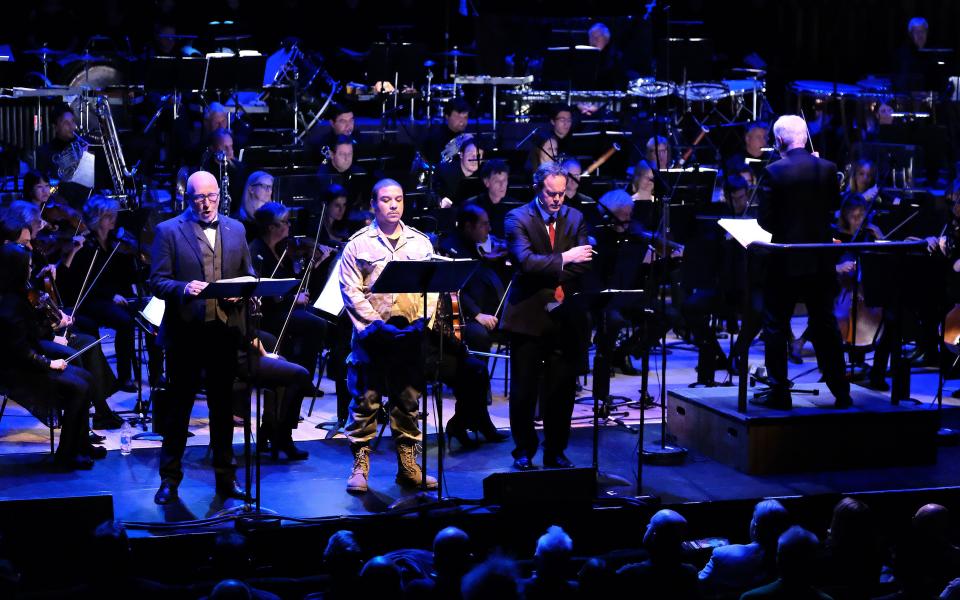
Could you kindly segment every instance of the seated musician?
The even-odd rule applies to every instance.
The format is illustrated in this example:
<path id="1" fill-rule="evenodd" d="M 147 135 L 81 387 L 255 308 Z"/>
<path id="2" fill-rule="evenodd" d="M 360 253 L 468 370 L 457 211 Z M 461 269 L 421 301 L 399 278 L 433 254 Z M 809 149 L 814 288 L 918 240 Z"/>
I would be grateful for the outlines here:
<path id="1" fill-rule="evenodd" d="M 313 244 L 313 240 L 303 243 L 295 242 L 289 234 L 289 210 L 280 203 L 267 202 L 254 214 L 260 235 L 250 243 L 250 251 L 254 266 L 262 277 L 283 278 L 301 278 L 307 276 L 306 269 L 312 269 L 331 255 L 332 249 L 327 247 L 309 248 L 304 247 Z M 309 290 L 303 289 L 298 295 L 281 298 L 263 298 L 261 328 L 276 337 L 283 333 L 279 352 L 307 370 L 312 382 L 327 330 L 326 321 L 311 311 Z"/>
<path id="2" fill-rule="evenodd" d="M 321 165 L 316 173 L 319 175 L 339 175 L 345 178 L 362 173 L 362 170 L 354 164 L 354 140 L 346 135 L 339 135 L 329 149 L 328 160 Z"/>
<path id="3" fill-rule="evenodd" d="M 353 139 L 355 124 L 355 116 L 352 108 L 344 104 L 333 102 L 327 110 L 329 129 L 320 139 L 319 142 L 320 147 L 326 146 L 332 150 L 339 138 L 343 136 Z"/>
<path id="4" fill-rule="evenodd" d="M 600 56 L 597 77 L 596 90 L 614 90 L 623 89 L 628 79 L 634 79 L 639 75 L 631 70 L 625 68 L 623 53 L 618 50 L 611 40 L 612 36 L 610 29 L 603 23 L 597 22 L 588 30 L 588 45 L 600 49 Z"/>
<path id="5" fill-rule="evenodd" d="M 568 174 L 564 205 L 575 208 L 583 213 L 588 225 L 597 222 L 599 216 L 594 199 L 580 192 L 580 178 L 582 174 L 582 167 L 579 161 L 573 157 L 567 157 L 562 160 L 561 166 Z"/>
<path id="6" fill-rule="evenodd" d="M 254 217 L 256 211 L 265 204 L 272 200 L 273 194 L 274 177 L 263 171 L 255 171 L 247 178 L 241 200 L 234 216 L 243 223 L 245 229 L 248 242 L 253 241 L 259 233 Z"/>
<path id="7" fill-rule="evenodd" d="M 80 236 L 66 237 L 70 245 L 58 262 L 50 262 L 46 254 L 50 250 L 40 247 L 38 237 L 44 224 L 39 207 L 25 201 L 14 201 L 4 212 L 2 221 L 7 241 L 21 241 L 32 253 L 33 274 L 31 284 L 37 289 L 48 289 L 54 296 L 59 296 L 57 284 L 58 267 L 77 252 L 85 239 Z M 92 400 L 95 408 L 94 425 L 95 429 L 116 429 L 122 424 L 121 418 L 112 411 L 106 401 L 115 389 L 116 380 L 108 364 L 100 344 L 96 344 L 78 359 L 78 364 L 93 375 L 93 387 Z M 64 358 L 96 341 L 97 337 L 72 329 L 64 330 L 74 324 L 74 319 L 64 313 L 58 304 L 59 321 L 55 323 L 43 322 L 39 324 L 38 333 L 44 353 L 51 358 Z M 78 317 L 78 324 L 82 323 L 85 332 L 96 328 L 88 319 Z"/>
<path id="8" fill-rule="evenodd" d="M 877 178 L 876 166 L 870 159 L 862 158 L 854 162 L 851 168 L 851 177 L 846 191 L 859 194 L 867 204 L 880 200 Z"/>
<path id="9" fill-rule="evenodd" d="M 557 140 L 551 135 L 536 136 L 530 149 L 526 164 L 526 169 L 531 173 L 536 171 L 542 164 L 550 162 L 559 162 L 560 158 Z"/>
<path id="10" fill-rule="evenodd" d="M 650 138 L 645 145 L 645 160 L 653 169 L 666 169 L 671 168 L 674 164 L 671 146 L 669 140 L 665 137 L 659 135 Z"/>
<path id="11" fill-rule="evenodd" d="M 105 448 L 92 446 L 89 442 L 87 420 L 94 387 L 91 374 L 80 367 L 70 364 L 63 358 L 52 358 L 45 354 L 37 336 L 36 309 L 31 306 L 27 296 L 31 265 L 31 251 L 20 244 L 7 243 L 0 246 L 0 352 L 4 358 L 0 367 L 0 382 L 14 400 L 39 417 L 46 418 L 50 402 L 55 402 L 59 412 L 60 433 L 59 444 L 54 457 L 54 466 L 63 469 L 90 469 L 93 465 L 93 459 L 106 457 Z"/>
<path id="12" fill-rule="evenodd" d="M 498 237 L 503 238 L 504 218 L 506 213 L 518 205 L 518 201 L 507 196 L 509 184 L 510 167 L 507 162 L 501 159 L 494 159 L 484 162 L 480 170 L 480 177 L 487 191 L 467 199 L 467 204 L 475 204 L 486 212 L 489 218 L 491 233 Z"/>
<path id="13" fill-rule="evenodd" d="M 142 307 L 133 296 L 138 270 L 137 242 L 124 232 L 117 233 L 117 219 L 120 208 L 118 201 L 95 195 L 84 205 L 84 222 L 91 233 L 81 248 L 62 263 L 60 271 L 60 288 L 69 298 L 79 300 L 75 310 L 93 322 L 93 330 L 86 333 L 97 334 L 100 326 L 115 330 L 114 344 L 116 353 L 117 390 L 134 393 L 138 389 L 133 377 L 139 377 L 135 355 L 135 313 Z M 152 360 L 159 360 L 158 354 Z"/>
<path id="14" fill-rule="evenodd" d="M 641 161 L 634 167 L 631 182 L 627 190 L 630 194 L 633 202 L 647 202 L 652 201 L 655 188 L 655 182 L 654 167 L 646 159 Z"/>
<path id="15" fill-rule="evenodd" d="M 505 291 L 505 282 L 509 276 L 505 263 L 506 247 L 505 240 L 492 237 L 490 220 L 485 210 L 479 204 L 469 203 L 459 209 L 457 221 L 458 226 L 454 235 L 444 238 L 441 244 L 441 250 L 445 255 L 455 258 L 479 259 L 481 263 L 459 295 L 464 320 L 463 341 L 470 349 L 490 353 L 492 336 L 496 331 L 498 323 L 497 313 Z"/>
<path id="16" fill-rule="evenodd" d="M 759 178 L 766 164 L 772 158 L 764 149 L 768 143 L 769 126 L 765 123 L 760 121 L 748 124 L 745 129 L 743 138 L 744 144 L 743 150 L 736 152 L 727 159 L 724 164 L 724 172 L 726 176 L 741 174 L 745 164 L 750 171 L 753 182 Z"/>
<path id="17" fill-rule="evenodd" d="M 320 231 L 320 241 L 327 242 L 344 242 L 349 236 L 347 217 L 347 190 L 339 184 L 332 184 L 325 191 L 323 200 L 325 208 L 322 212 L 324 220 Z"/>
<path id="18" fill-rule="evenodd" d="M 46 175 L 39 170 L 33 169 L 24 174 L 23 180 L 24 200 L 33 203 L 41 208 L 46 205 L 51 196 L 51 187 L 50 182 Z"/>
<path id="19" fill-rule="evenodd" d="M 232 130 L 220 128 L 213 131 L 209 137 L 209 145 L 199 169 L 212 173 L 222 182 L 226 176 L 229 180 L 229 186 L 227 190 L 231 204 L 224 209 L 234 210 L 235 204 L 242 196 L 246 179 L 246 169 L 235 153 L 234 136 Z M 226 198 L 221 198 L 221 203 L 225 205 Z"/>
<path id="20" fill-rule="evenodd" d="M 760 296 L 755 285 L 750 288 L 754 291 L 750 314 L 743 315 L 743 297 L 746 287 L 744 249 L 713 221 L 703 221 L 703 228 L 686 243 L 684 250 L 685 259 L 681 274 L 685 295 L 681 310 L 698 350 L 697 379 L 693 386 L 715 386 L 715 370 L 726 369 L 737 375 L 736 363 L 745 346 L 749 346 L 760 331 Z M 729 175 L 724 182 L 725 205 L 718 216 L 744 218 L 749 210 L 749 186 L 747 181 L 739 175 Z M 718 341 L 716 332 L 710 323 L 710 316 L 725 318 L 728 322 L 735 321 L 738 315 L 742 316 L 743 324 L 729 360 Z"/>
<path id="21" fill-rule="evenodd" d="M 444 119 L 443 123 L 431 125 L 421 140 L 422 155 L 425 160 L 432 165 L 438 165 L 441 161 L 441 156 L 450 141 L 466 131 L 472 110 L 469 104 L 462 98 L 455 98 L 448 101 L 444 106 L 443 113 Z"/>
<path id="22" fill-rule="evenodd" d="M 53 138 L 37 148 L 35 169 L 44 175 L 48 183 L 51 178 L 60 180 L 59 193 L 73 208 L 79 209 L 89 194 L 90 187 L 72 181 L 82 158 L 88 146 L 78 138 L 76 132 L 78 127 L 73 110 L 67 103 L 54 108 L 50 117 L 53 124 Z"/>
<path id="23" fill-rule="evenodd" d="M 471 178 L 476 178 L 484 152 L 479 148 L 476 138 L 470 137 L 463 141 L 454 161 L 442 164 L 437 171 L 435 180 L 437 197 L 441 198 L 440 207 L 461 206 L 467 199 L 464 195 L 464 180 Z"/>
<path id="24" fill-rule="evenodd" d="M 557 155 L 567 155 L 571 154 L 570 143 L 572 139 L 571 133 L 573 125 L 573 113 L 571 107 L 566 105 L 556 105 L 551 109 L 550 116 L 551 132 L 557 147 Z"/>

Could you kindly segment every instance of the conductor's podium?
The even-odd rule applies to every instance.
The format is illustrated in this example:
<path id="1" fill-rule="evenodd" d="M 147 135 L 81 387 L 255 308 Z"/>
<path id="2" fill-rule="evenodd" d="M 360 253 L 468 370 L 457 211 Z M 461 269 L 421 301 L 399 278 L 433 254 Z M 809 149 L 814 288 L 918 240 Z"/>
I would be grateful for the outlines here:
<path id="1" fill-rule="evenodd" d="M 737 411 L 737 387 L 723 387 L 671 390 L 668 395 L 667 433 L 680 445 L 748 474 L 766 474 L 858 468 L 931 464 L 936 462 L 940 412 L 935 405 L 904 403 L 892 405 L 888 396 L 857 386 L 851 386 L 852 407 L 848 409 L 833 409 L 833 397 L 823 383 L 804 385 L 805 389 L 819 388 L 819 395 L 794 394 L 792 411 L 767 408 L 750 404 L 745 414 Z"/>

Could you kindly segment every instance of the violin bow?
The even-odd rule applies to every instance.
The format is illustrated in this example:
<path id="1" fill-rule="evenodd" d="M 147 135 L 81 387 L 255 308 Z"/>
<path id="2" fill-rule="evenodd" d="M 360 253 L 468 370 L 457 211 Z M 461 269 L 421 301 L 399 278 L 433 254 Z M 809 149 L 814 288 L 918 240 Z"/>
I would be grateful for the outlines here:
<path id="1" fill-rule="evenodd" d="M 311 260 L 300 280 L 289 309 L 281 329 L 277 337 L 276 343 L 274 347 L 273 353 L 277 354 L 282 340 L 296 305 L 296 300 L 305 287 L 309 284 L 310 276 L 313 270 L 313 260 Z M 319 242 L 319 238 L 323 225 L 327 206 L 325 202 L 322 207 L 314 240 L 314 249 Z"/>

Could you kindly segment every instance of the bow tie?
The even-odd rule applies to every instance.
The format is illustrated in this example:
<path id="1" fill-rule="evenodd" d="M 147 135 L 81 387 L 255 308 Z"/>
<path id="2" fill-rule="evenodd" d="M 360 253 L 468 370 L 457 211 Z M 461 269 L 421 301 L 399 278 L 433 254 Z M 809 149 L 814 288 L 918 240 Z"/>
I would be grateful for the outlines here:
<path id="1" fill-rule="evenodd" d="M 207 222 L 198 221 L 197 223 L 201 229 L 205 230 L 210 229 L 217 230 L 219 225 L 219 220 L 215 220 L 215 221 L 207 223 Z"/>

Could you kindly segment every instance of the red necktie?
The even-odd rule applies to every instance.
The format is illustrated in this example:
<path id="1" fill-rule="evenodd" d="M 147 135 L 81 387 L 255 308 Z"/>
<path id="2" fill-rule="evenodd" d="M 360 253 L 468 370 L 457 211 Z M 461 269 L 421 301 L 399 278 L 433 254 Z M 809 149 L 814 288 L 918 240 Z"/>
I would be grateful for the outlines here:
<path id="1" fill-rule="evenodd" d="M 552 249 L 555 245 L 556 233 L 556 226 L 555 219 L 551 217 L 548 225 L 550 245 Z M 554 296 L 557 302 L 562 302 L 564 298 L 564 293 L 561 285 L 555 288 Z"/>

